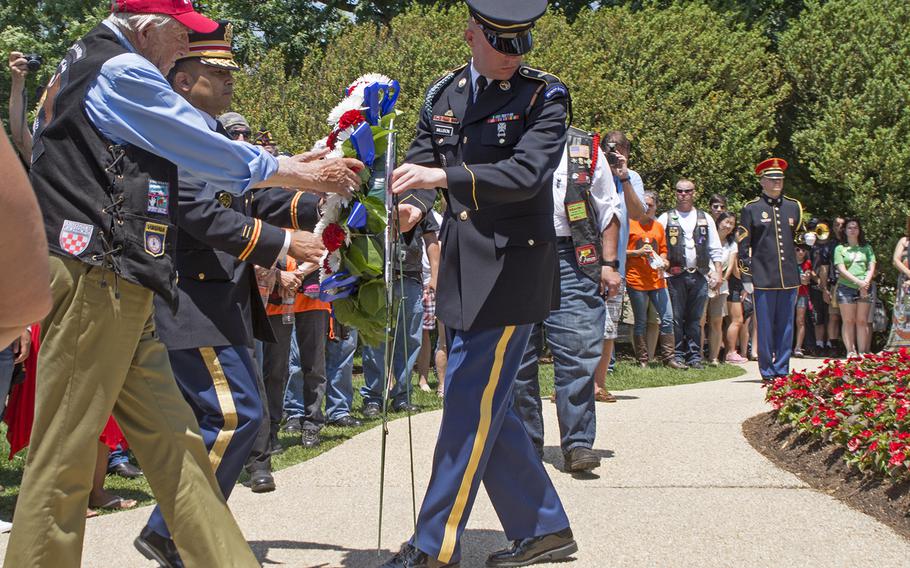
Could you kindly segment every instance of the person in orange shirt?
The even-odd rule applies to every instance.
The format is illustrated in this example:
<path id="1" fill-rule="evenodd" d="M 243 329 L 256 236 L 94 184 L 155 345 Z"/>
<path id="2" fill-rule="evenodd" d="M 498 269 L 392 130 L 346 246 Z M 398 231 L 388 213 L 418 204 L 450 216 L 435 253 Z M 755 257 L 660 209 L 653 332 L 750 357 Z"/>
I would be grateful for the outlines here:
<path id="1" fill-rule="evenodd" d="M 301 442 L 304 447 L 314 447 L 320 443 L 319 432 L 326 423 L 322 407 L 326 391 L 325 347 L 331 309 L 330 304 L 311 297 L 303 292 L 308 283 L 319 283 L 315 265 L 309 263 L 299 266 L 292 257 L 288 257 L 266 306 L 266 311 L 276 337 L 277 343 L 264 343 L 263 362 L 263 373 L 270 424 L 270 454 L 278 453 L 283 450 L 278 442 L 278 433 L 283 414 L 285 394 L 289 376 L 289 360 L 292 339 L 296 340 L 300 359 L 300 369 L 303 379 L 303 415 L 298 417 L 301 431 Z"/>
<path id="2" fill-rule="evenodd" d="M 649 301 L 653 304 L 660 318 L 659 355 L 665 365 L 675 369 L 683 367 L 675 360 L 674 350 L 673 317 L 667 286 L 663 271 L 669 265 L 667 261 L 667 247 L 664 227 L 655 218 L 657 203 L 657 194 L 652 191 L 645 191 L 645 201 L 647 220 L 643 222 L 630 219 L 630 233 L 627 252 L 626 277 L 627 289 L 634 313 L 633 344 L 640 366 L 647 367 L 649 360 L 646 338 L 647 313 Z"/>

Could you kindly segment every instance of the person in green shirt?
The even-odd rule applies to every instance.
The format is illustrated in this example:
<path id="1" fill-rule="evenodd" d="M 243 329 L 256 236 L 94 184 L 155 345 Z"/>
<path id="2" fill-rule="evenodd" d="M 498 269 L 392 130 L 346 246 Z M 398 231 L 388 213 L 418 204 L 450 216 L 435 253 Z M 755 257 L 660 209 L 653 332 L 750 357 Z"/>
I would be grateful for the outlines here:
<path id="1" fill-rule="evenodd" d="M 871 246 L 866 243 L 860 222 L 856 219 L 848 219 L 845 226 L 845 241 L 835 248 L 834 263 L 838 270 L 838 278 L 836 292 L 842 320 L 842 336 L 848 358 L 869 350 L 870 340 L 869 312 L 872 304 L 872 281 L 875 273 L 876 259 Z"/>

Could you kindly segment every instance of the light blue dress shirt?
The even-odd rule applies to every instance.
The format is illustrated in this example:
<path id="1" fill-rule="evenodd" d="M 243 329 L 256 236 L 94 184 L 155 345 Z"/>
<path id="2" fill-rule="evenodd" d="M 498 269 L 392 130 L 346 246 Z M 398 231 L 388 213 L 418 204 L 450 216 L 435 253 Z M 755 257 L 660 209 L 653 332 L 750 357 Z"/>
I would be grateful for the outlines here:
<path id="1" fill-rule="evenodd" d="M 624 197 L 622 194 L 623 186 L 614 175 L 614 180 L 617 190 L 617 207 L 619 211 L 618 217 L 620 224 L 618 250 L 619 272 L 625 279 L 625 269 L 628 243 L 630 232 L 630 223 Z M 644 185 L 641 177 L 636 171 L 628 170 L 629 180 L 641 204 L 644 204 Z"/>
<path id="2" fill-rule="evenodd" d="M 191 175 L 205 187 L 199 197 L 210 197 L 220 190 L 240 194 L 274 174 L 278 168 L 277 160 L 262 148 L 242 142 L 233 141 L 211 130 L 202 115 L 182 97 L 175 93 L 165 78 L 153 64 L 139 54 L 116 26 L 106 21 L 105 25 L 115 33 L 123 46 L 130 51 L 105 62 L 98 76 L 88 89 L 85 100 L 86 113 L 91 123 L 108 139 L 116 144 L 136 146 L 166 159 L 178 166 L 181 176 Z"/>

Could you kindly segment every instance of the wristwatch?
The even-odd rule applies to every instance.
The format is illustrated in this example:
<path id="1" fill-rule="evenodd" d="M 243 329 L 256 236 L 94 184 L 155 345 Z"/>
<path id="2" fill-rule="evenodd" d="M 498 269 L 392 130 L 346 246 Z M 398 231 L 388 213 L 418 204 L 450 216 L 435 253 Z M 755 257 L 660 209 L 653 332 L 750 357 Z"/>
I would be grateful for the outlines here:
<path id="1" fill-rule="evenodd" d="M 600 264 L 602 266 L 606 266 L 611 267 L 615 269 L 619 269 L 619 261 L 617 260 L 605 260 L 601 259 Z"/>

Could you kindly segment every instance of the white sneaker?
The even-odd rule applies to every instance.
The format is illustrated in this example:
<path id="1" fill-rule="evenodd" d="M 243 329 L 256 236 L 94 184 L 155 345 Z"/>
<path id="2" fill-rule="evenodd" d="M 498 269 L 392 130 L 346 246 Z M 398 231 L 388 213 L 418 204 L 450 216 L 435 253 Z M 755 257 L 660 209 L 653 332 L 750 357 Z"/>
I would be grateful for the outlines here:
<path id="1" fill-rule="evenodd" d="M 12 527 L 13 526 L 11 522 L 0 520 L 0 533 L 7 533 L 11 531 Z"/>

